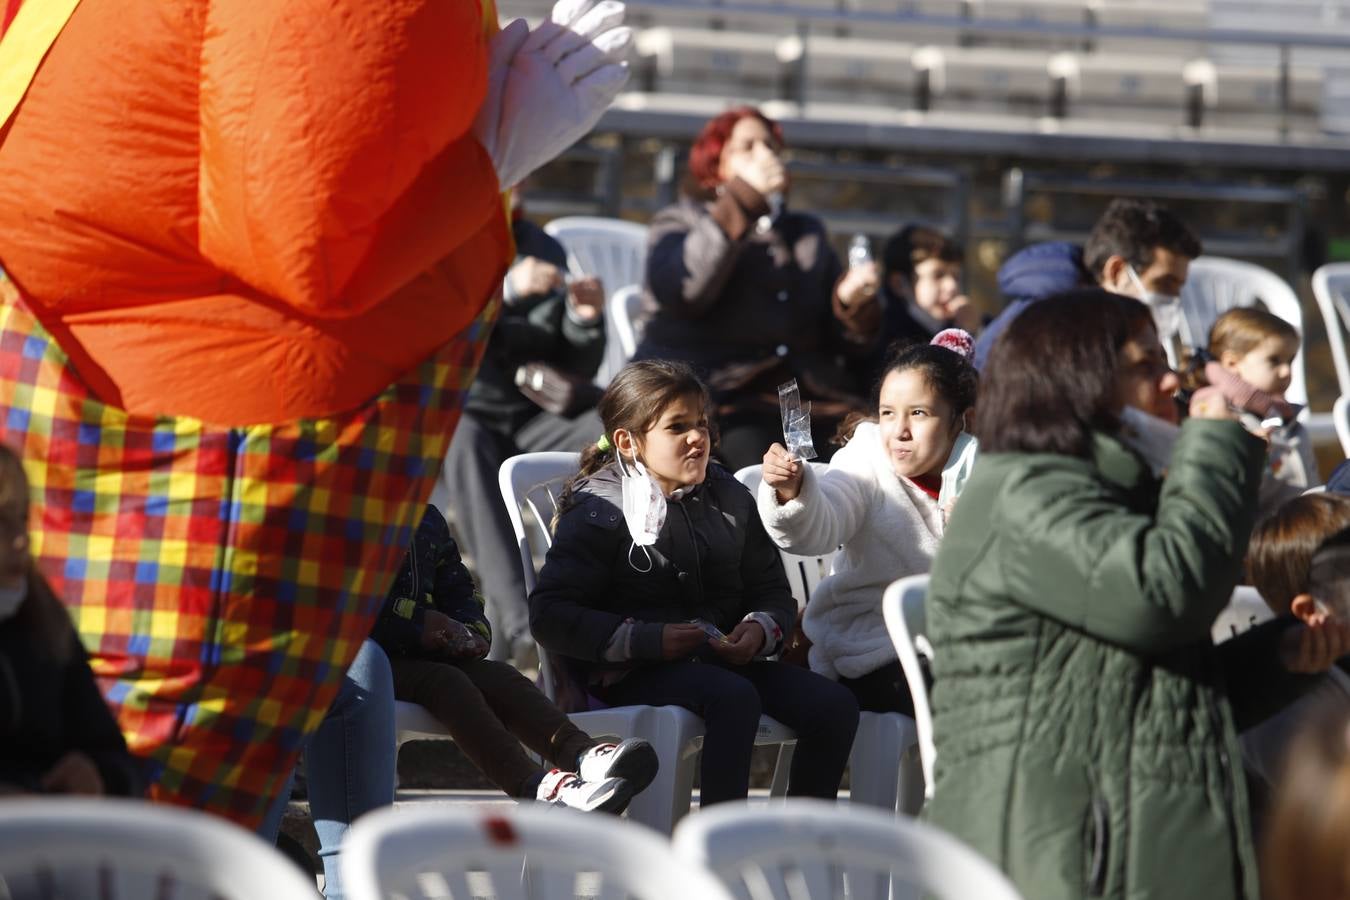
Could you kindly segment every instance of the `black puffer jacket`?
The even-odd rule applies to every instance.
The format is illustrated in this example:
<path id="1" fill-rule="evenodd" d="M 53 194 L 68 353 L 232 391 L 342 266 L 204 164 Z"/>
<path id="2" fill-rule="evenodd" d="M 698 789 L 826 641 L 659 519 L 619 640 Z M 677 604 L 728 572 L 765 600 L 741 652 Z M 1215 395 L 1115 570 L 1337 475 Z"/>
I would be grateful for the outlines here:
<path id="1" fill-rule="evenodd" d="M 634 548 L 623 517 L 621 475 L 612 463 L 575 485 L 574 504 L 561 518 L 529 605 L 533 635 L 546 649 L 581 663 L 572 667 L 575 674 L 595 666 L 620 667 L 661 659 L 661 624 L 703 618 L 728 633 L 749 612 L 767 612 L 788 636 L 796 611 L 778 553 L 759 520 L 753 495 L 722 467 L 710 463 L 706 479 L 681 498 L 669 500 L 667 518 L 655 544 L 645 549 L 651 560 L 650 572 L 642 548 Z M 651 626 L 636 628 L 630 645 L 632 662 L 603 663 L 605 648 L 616 628 L 628 618 Z"/>

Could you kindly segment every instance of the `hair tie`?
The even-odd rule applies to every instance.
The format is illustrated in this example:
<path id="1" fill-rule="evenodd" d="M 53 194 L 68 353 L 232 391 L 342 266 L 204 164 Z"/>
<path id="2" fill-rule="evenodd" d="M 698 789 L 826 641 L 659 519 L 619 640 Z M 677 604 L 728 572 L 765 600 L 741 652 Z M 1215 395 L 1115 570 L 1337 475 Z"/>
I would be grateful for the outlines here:
<path id="1" fill-rule="evenodd" d="M 598 450 L 602 452 L 608 452 L 612 450 L 612 444 L 611 444 L 607 434 L 601 434 L 595 445 Z"/>
<path id="2" fill-rule="evenodd" d="M 963 329 L 955 328 L 948 328 L 939 332 L 930 342 L 933 345 L 942 347 L 959 355 L 969 362 L 974 354 L 974 340 L 972 335 Z"/>

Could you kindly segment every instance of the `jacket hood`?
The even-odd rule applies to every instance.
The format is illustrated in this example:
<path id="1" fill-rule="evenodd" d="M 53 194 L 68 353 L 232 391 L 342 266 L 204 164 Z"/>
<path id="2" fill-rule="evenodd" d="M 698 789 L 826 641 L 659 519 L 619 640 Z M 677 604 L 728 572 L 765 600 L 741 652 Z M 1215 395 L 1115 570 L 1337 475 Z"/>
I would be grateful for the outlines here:
<path id="1" fill-rule="evenodd" d="M 1021 299 L 1037 300 L 1094 283 L 1084 266 L 1082 248 L 1069 242 L 1051 242 L 1029 246 L 1010 257 L 999 270 L 997 277 L 1000 291 L 1009 302 Z"/>

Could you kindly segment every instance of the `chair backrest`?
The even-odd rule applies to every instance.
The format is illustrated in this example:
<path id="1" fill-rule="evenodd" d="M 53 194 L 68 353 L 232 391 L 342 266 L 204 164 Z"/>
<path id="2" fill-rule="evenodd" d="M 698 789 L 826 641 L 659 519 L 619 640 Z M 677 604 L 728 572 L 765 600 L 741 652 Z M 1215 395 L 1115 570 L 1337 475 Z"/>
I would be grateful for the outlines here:
<path id="1" fill-rule="evenodd" d="M 1342 395 L 1334 402 L 1332 417 L 1335 430 L 1345 456 L 1350 459 L 1350 396 Z"/>
<path id="2" fill-rule="evenodd" d="M 519 549 L 526 593 L 532 592 L 537 582 L 531 538 L 533 534 L 535 547 L 542 553 L 552 546 L 551 526 L 565 482 L 579 470 L 580 454 L 572 452 L 538 452 L 516 455 L 504 461 L 499 470 L 499 487 Z M 540 646 L 540 671 L 545 695 L 556 698 L 556 687 L 546 651 Z M 526 523 L 527 512 L 530 517 L 529 527 Z"/>
<path id="3" fill-rule="evenodd" d="M 1211 627 L 1211 635 L 1213 642 L 1217 644 L 1242 633 L 1257 625 L 1274 618 L 1274 614 L 1255 588 L 1250 586 L 1237 586 L 1234 591 L 1227 606 L 1217 616 Z"/>
<path id="4" fill-rule="evenodd" d="M 905 895 L 904 886 L 916 887 L 943 900 L 1019 900 L 1018 891 L 992 864 L 950 835 L 921 821 L 866 807 L 790 797 L 784 803 L 764 808 L 725 803 L 681 821 L 672 837 L 676 855 L 707 868 L 723 880 L 738 898 L 790 900 L 882 900 Z"/>
<path id="5" fill-rule="evenodd" d="M 1282 278 L 1262 267 L 1242 261 L 1218 257 L 1202 256 L 1191 262 L 1187 280 L 1182 292 L 1182 305 L 1185 329 L 1183 336 L 1192 346 L 1205 346 L 1211 325 L 1221 314 L 1232 308 L 1256 306 L 1259 302 L 1271 313 L 1286 321 L 1304 334 L 1302 310 L 1297 294 Z M 1285 395 L 1290 402 L 1307 405 L 1305 370 L 1306 340 L 1293 364 L 1292 381 Z"/>
<path id="6" fill-rule="evenodd" d="M 249 900 L 264 897 L 280 900 L 308 900 L 315 896 L 315 884 L 296 865 L 255 835 L 217 817 L 191 810 L 126 799 L 98 798 L 46 797 L 6 800 L 0 806 L 0 897 L 136 899 L 171 896 L 176 900 Z"/>
<path id="7" fill-rule="evenodd" d="M 493 897 L 497 900 L 557 899 L 579 897 L 649 900 L 728 899 L 730 895 L 710 873 L 679 860 L 659 835 L 616 818 L 532 805 L 486 809 L 441 804 L 379 810 L 359 819 L 345 837 L 341 862 L 345 891 L 350 900 Z"/>
<path id="8" fill-rule="evenodd" d="M 1350 326 L 1350 263 L 1343 262 L 1324 265 L 1315 271 L 1312 278 L 1312 289 L 1323 319 L 1339 387 L 1339 395 L 1350 396 L 1350 356 L 1347 351 L 1344 333 Z M 1346 444 L 1344 435 L 1341 443 Z"/>
<path id="9" fill-rule="evenodd" d="M 639 329 L 642 295 L 641 285 L 631 284 L 620 288 L 611 294 L 606 307 L 606 339 L 605 356 L 595 382 L 606 387 L 612 379 L 635 354 L 640 338 Z"/>
<path id="10" fill-rule="evenodd" d="M 575 276 L 594 276 L 602 280 L 605 291 L 613 292 L 623 287 L 642 283 L 644 279 L 648 227 L 623 220 L 599 217 L 574 216 L 555 219 L 544 226 L 544 230 L 562 244 L 567 256 L 570 273 Z"/>
<path id="11" fill-rule="evenodd" d="M 882 608 L 884 621 L 902 667 L 914 706 L 914 713 L 925 785 L 925 800 L 931 800 L 934 792 L 934 764 L 936 755 L 931 711 L 924 668 L 920 661 L 920 654 L 932 660 L 933 650 L 927 636 L 926 601 L 929 575 L 906 576 L 894 582 L 883 593 Z"/>
<path id="12" fill-rule="evenodd" d="M 781 549 L 780 554 L 791 592 L 799 609 L 804 608 L 816 588 L 824 577 L 830 573 L 834 559 L 839 551 L 816 557 L 800 556 Z M 762 478 L 761 465 L 751 465 L 737 471 L 734 476 L 753 493 L 757 492 Z M 819 474 L 828 469 L 828 463 L 810 462 L 811 467 Z"/>

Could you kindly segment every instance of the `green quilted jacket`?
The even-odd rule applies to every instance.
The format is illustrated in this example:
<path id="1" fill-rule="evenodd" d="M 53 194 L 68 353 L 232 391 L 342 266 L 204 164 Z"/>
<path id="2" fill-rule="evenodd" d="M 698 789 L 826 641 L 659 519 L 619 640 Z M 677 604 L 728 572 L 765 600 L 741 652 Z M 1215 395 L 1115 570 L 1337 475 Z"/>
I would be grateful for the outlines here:
<path id="1" fill-rule="evenodd" d="M 1208 629 L 1236 584 L 1254 514 L 1265 449 L 1235 422 L 1191 420 L 1184 425 L 1165 482 L 1155 481 L 1138 457 L 1110 436 L 1096 435 L 1093 460 L 1045 454 L 984 454 L 956 507 L 932 570 L 928 616 L 934 654 L 935 798 L 927 815 L 1002 867 L 1029 900 L 1064 898 L 1258 898 L 1258 879 L 1236 731 L 1263 719 L 1307 688 L 1311 679 L 1289 675 L 1277 661 L 1277 641 L 1290 620 L 1277 620 L 1215 648 Z"/>

